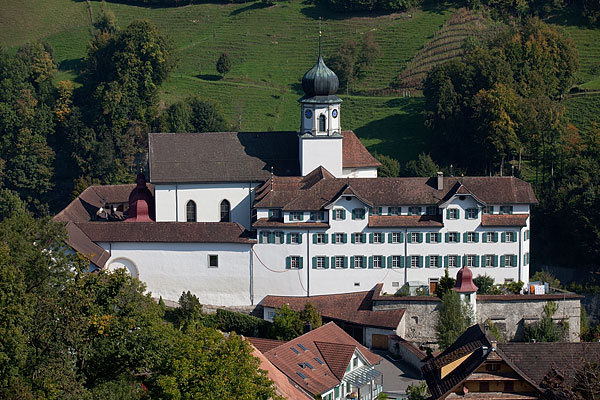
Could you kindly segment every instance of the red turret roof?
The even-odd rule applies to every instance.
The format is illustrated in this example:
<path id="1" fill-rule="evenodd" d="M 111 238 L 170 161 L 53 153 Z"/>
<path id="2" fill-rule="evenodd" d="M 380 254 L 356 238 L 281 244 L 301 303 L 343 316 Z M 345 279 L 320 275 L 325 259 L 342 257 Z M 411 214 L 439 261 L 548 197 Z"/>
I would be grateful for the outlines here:
<path id="1" fill-rule="evenodd" d="M 144 174 L 140 172 L 137 177 L 136 182 L 137 184 L 135 189 L 133 189 L 129 197 L 129 208 L 127 214 L 127 218 L 124 222 L 152 222 L 154 219 L 154 199 L 149 189 L 147 188 L 146 181 Z"/>
<path id="2" fill-rule="evenodd" d="M 468 267 L 464 266 L 458 271 L 456 279 L 456 283 L 453 289 L 459 293 L 463 293 L 476 292 L 479 288 L 474 284 L 472 271 Z"/>

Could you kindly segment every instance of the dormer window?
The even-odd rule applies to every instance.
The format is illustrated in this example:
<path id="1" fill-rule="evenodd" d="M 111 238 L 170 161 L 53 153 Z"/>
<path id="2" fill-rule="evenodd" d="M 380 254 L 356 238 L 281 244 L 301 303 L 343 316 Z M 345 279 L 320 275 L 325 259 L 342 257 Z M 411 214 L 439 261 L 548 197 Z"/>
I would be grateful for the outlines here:
<path id="1" fill-rule="evenodd" d="M 324 114 L 321 114 L 319 117 L 319 131 L 321 132 L 325 132 L 326 130 L 326 118 Z"/>
<path id="2" fill-rule="evenodd" d="M 281 209 L 277 208 L 273 209 L 269 209 L 269 218 L 274 218 L 276 219 L 281 218 Z"/>

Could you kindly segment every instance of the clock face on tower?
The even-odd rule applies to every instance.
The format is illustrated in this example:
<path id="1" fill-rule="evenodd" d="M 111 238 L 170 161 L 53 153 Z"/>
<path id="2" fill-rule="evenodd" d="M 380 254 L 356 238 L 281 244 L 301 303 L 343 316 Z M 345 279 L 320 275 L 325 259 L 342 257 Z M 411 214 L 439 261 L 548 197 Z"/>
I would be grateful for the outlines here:
<path id="1" fill-rule="evenodd" d="M 334 117 L 335 119 L 338 115 L 338 113 L 337 109 L 334 109 L 332 112 L 333 119 Z"/>
<path id="2" fill-rule="evenodd" d="M 312 117 L 312 111 L 310 110 L 306 110 L 305 112 L 305 116 L 308 120 L 309 119 Z"/>

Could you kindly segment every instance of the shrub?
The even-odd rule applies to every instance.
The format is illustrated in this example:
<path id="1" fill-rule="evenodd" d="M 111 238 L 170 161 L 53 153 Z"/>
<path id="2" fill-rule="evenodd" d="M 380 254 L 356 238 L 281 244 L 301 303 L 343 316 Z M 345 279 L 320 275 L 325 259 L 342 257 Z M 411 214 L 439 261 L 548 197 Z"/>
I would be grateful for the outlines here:
<path id="1" fill-rule="evenodd" d="M 231 69 L 232 67 L 232 63 L 227 53 L 222 53 L 219 58 L 216 64 L 216 68 L 217 72 L 223 75 L 227 74 Z"/>

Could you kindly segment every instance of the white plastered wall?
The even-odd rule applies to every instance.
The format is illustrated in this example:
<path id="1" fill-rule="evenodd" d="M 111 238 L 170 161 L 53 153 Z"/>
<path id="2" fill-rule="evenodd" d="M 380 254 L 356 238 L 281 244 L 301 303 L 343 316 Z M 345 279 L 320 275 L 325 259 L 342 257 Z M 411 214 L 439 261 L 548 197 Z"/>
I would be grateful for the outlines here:
<path id="1" fill-rule="evenodd" d="M 378 172 L 376 167 L 367 167 L 363 168 L 343 168 L 342 177 L 347 178 L 345 177 L 354 178 L 377 178 L 377 172 Z"/>
<path id="2" fill-rule="evenodd" d="M 304 136 L 299 138 L 300 142 L 300 164 L 302 176 L 305 176 L 321 165 L 336 177 L 342 177 L 342 142 L 343 138 L 340 136 L 331 137 L 325 136 L 308 137 Z"/>

